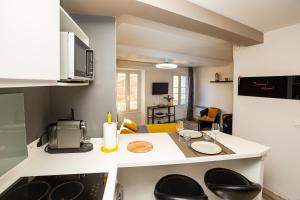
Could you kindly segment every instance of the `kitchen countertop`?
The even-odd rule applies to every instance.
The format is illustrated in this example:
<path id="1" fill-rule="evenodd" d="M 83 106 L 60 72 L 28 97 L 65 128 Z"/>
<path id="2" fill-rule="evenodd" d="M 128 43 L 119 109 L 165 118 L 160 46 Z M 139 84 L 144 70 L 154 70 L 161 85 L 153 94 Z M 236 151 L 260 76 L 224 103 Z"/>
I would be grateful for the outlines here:
<path id="1" fill-rule="evenodd" d="M 2 192 L 18 179 L 23 176 L 55 175 L 60 174 L 93 173 L 106 172 L 109 173 L 104 195 L 102 200 L 112 200 L 113 198 L 117 175 L 118 168 L 127 167 L 135 167 L 176 164 L 193 163 L 239 159 L 248 158 L 261 157 L 265 155 L 269 149 L 269 147 L 262 145 L 237 137 L 229 135 L 220 132 L 217 137 L 218 141 L 235 152 L 235 154 L 207 156 L 186 158 L 167 133 L 155 133 L 151 134 L 136 134 L 118 135 L 119 139 L 119 150 L 112 153 L 104 153 L 100 151 L 103 139 L 101 138 L 93 138 L 94 149 L 90 152 L 84 153 L 58 154 L 49 154 L 44 151 L 44 147 L 36 148 L 36 141 L 28 145 L 29 157 L 5 174 L 0 177 L 0 193 Z M 152 143 L 154 147 L 151 152 L 138 154 L 129 152 L 126 148 L 127 144 L 135 140 L 144 140 Z"/>

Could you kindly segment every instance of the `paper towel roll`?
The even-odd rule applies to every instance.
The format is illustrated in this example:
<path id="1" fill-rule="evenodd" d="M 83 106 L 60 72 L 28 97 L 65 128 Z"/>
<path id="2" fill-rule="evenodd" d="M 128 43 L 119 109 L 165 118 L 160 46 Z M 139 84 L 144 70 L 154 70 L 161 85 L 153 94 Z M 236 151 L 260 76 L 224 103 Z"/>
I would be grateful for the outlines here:
<path id="1" fill-rule="evenodd" d="M 108 122 L 104 123 L 103 127 L 104 143 L 104 147 L 107 149 L 113 149 L 117 147 L 117 124 L 113 122 L 111 123 L 106 123 Z"/>

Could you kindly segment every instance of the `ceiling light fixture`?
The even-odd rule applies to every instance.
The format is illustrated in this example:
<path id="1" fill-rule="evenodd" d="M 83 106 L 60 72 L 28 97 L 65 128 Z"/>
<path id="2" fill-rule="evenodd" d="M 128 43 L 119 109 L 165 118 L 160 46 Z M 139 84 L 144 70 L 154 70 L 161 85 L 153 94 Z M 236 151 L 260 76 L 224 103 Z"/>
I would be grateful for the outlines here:
<path id="1" fill-rule="evenodd" d="M 163 69 L 174 69 L 178 67 L 178 65 L 177 64 L 169 63 L 168 59 L 166 59 L 164 63 L 160 63 L 155 65 L 156 68 Z"/>

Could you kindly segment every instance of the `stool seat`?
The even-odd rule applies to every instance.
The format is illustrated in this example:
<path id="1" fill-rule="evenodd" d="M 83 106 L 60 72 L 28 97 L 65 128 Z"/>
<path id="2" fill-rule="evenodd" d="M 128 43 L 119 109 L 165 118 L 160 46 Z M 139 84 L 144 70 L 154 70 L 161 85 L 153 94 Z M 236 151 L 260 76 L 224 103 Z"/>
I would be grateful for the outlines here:
<path id="1" fill-rule="evenodd" d="M 198 183 L 193 179 L 189 177 L 183 175 L 175 174 L 171 174 L 173 175 L 169 175 L 165 176 L 159 180 L 155 187 L 154 195 L 157 200 L 206 200 L 208 199 L 199 183 Z"/>
<path id="2" fill-rule="evenodd" d="M 251 200 L 255 198 L 261 190 L 261 185 L 252 182 L 242 175 L 234 171 L 228 169 L 220 168 L 213 168 L 215 169 L 208 170 L 205 175 L 204 179 L 205 183 L 209 190 L 210 190 L 216 195 L 222 199 L 229 200 Z"/>

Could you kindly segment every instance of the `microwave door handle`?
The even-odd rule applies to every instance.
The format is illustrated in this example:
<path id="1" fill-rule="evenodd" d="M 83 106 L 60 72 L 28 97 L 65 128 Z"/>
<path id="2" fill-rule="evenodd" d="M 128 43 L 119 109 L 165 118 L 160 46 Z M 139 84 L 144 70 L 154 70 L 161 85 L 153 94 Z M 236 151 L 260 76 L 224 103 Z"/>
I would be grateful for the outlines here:
<path id="1" fill-rule="evenodd" d="M 86 61 L 85 64 L 86 62 L 85 67 L 85 72 L 87 77 L 88 75 L 88 50 L 90 49 L 86 49 L 85 52 L 86 56 L 85 54 L 86 58 Z"/>
<path id="2" fill-rule="evenodd" d="M 93 58 L 93 50 L 91 49 L 87 49 L 86 52 L 86 70 L 85 68 L 87 76 L 88 76 L 92 75 L 90 74 L 93 73 L 94 70 L 93 69 L 94 67 L 92 63 L 92 66 L 90 66 L 91 63 L 90 62 Z M 92 72 L 89 71 L 91 70 Z M 93 63 L 93 61 L 91 62 Z"/>

